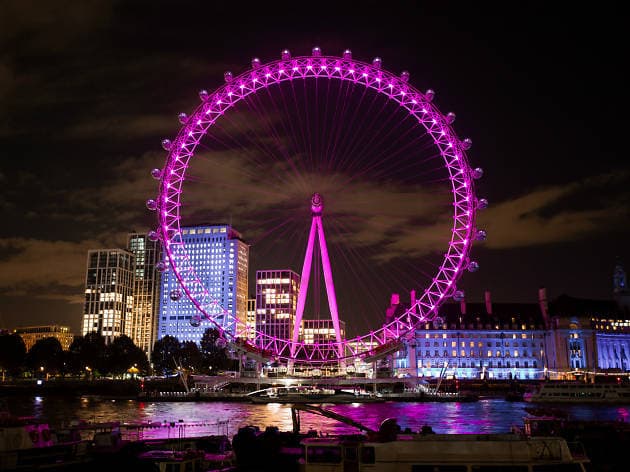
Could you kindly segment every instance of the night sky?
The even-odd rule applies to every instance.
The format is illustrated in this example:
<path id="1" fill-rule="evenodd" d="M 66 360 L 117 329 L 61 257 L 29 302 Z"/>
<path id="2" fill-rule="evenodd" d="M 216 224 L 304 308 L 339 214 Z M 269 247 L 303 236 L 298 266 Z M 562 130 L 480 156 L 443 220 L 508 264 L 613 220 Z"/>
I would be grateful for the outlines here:
<path id="1" fill-rule="evenodd" d="M 144 204 L 158 189 L 148 172 L 166 159 L 159 141 L 177 135 L 179 111 L 190 113 L 199 105 L 198 90 L 221 86 L 224 71 L 244 72 L 253 56 L 265 62 L 277 59 L 282 49 L 289 48 L 295 56 L 309 53 L 313 45 L 334 56 L 349 47 L 359 61 L 381 56 L 385 70 L 411 72 L 411 83 L 421 90 L 434 89 L 439 110 L 456 112 L 455 132 L 474 141 L 468 159 L 486 171 L 476 190 L 491 206 L 478 216 L 478 226 L 488 230 L 488 240 L 472 249 L 481 269 L 460 282 L 470 301 L 481 301 L 484 290 L 492 290 L 493 301 L 534 302 L 539 286 L 546 286 L 551 299 L 565 293 L 578 297 L 608 299 L 612 296 L 612 273 L 617 259 L 630 270 L 630 167 L 627 163 L 628 89 L 626 68 L 628 17 L 611 7 L 559 10 L 511 5 L 511 12 L 444 6 L 440 11 L 396 1 L 343 6 L 318 2 L 310 7 L 252 8 L 237 3 L 141 1 L 66 2 L 7 1 L 0 3 L 0 207 L 4 221 L 0 228 L 0 328 L 55 322 L 80 329 L 87 249 L 124 246 L 127 232 L 148 230 L 156 224 Z M 362 256 L 371 269 L 355 277 L 395 280 L 420 256 L 430 268 L 437 248 L 424 236 L 443 221 L 429 204 L 418 210 L 392 178 L 387 184 L 362 182 L 355 188 L 363 206 L 355 208 L 357 216 L 338 197 L 335 211 L 349 221 L 346 253 Z M 191 201 L 206 202 L 187 214 L 204 222 L 231 222 L 251 243 L 263 233 L 256 220 L 271 222 L 270 207 L 279 203 L 273 197 L 253 208 L 244 203 L 262 184 L 251 178 L 230 193 L 222 183 L 235 173 L 250 176 L 261 169 L 242 166 L 237 149 L 217 149 L 207 144 L 206 161 L 222 163 L 223 175 L 215 169 L 190 187 Z M 252 247 L 252 263 L 270 269 L 280 255 L 262 244 Z M 308 184 L 278 192 L 299 207 L 313 189 Z M 293 269 L 300 272 L 305 233 L 291 247 Z M 359 251 L 367 246 L 384 249 L 373 261 Z M 398 213 L 391 215 L 379 210 L 383 200 L 395 204 Z M 411 192 L 429 202 L 430 192 L 420 186 Z M 380 293 L 376 310 L 383 311 L 389 299 Z M 352 277 L 339 268 L 340 287 Z M 304 222 L 295 226 L 308 231 L 308 209 Z M 340 240 L 331 227 L 330 246 Z M 411 286 L 400 287 L 403 298 Z M 210 193 L 201 197 L 205 183 Z"/>

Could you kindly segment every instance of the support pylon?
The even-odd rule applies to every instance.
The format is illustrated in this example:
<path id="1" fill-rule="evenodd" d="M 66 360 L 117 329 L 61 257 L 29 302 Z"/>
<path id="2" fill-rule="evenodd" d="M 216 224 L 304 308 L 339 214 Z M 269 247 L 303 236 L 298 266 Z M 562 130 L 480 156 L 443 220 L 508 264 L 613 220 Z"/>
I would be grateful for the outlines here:
<path id="1" fill-rule="evenodd" d="M 344 356 L 341 335 L 336 297 L 331 267 L 322 223 L 323 199 L 319 193 L 314 193 L 311 199 L 312 220 L 302 272 L 300 289 L 298 295 L 296 316 L 292 339 L 291 350 L 292 358 L 295 353 L 295 347 L 299 337 L 299 330 L 303 316 L 308 289 L 314 250 L 316 232 L 318 239 L 329 308 L 335 333 L 336 340 L 339 344 L 338 351 L 338 356 L 341 360 Z"/>

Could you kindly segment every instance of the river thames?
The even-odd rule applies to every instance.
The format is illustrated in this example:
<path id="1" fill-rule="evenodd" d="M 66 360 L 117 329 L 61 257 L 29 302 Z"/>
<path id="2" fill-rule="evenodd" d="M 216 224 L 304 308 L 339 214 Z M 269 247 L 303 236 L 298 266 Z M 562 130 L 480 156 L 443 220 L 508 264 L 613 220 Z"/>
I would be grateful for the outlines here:
<path id="1" fill-rule="evenodd" d="M 142 423 L 148 425 L 143 430 L 143 437 L 196 436 L 210 434 L 235 434 L 241 426 L 255 425 L 263 429 L 271 425 L 287 431 L 292 429 L 291 405 L 277 404 L 255 404 L 235 402 L 148 402 L 133 400 L 117 400 L 94 396 L 68 397 L 52 396 L 40 397 L 7 397 L 9 411 L 15 416 L 29 416 L 48 423 L 53 427 L 73 421 L 99 422 Z M 507 432 L 514 426 L 521 426 L 527 413 L 524 408 L 532 405 L 521 402 L 508 402 L 502 399 L 482 399 L 476 402 L 456 403 L 443 403 L 429 402 L 421 403 L 399 402 L 345 404 L 334 405 L 324 403 L 323 407 L 348 417 L 376 430 L 382 421 L 388 418 L 396 418 L 400 427 L 417 431 L 424 425 L 430 425 L 436 433 L 496 433 Z M 570 418 L 582 420 L 597 420 L 630 421 L 630 405 L 562 405 L 557 408 L 568 413 Z M 312 429 L 324 434 L 357 433 L 357 429 L 334 420 L 307 413 L 301 413 L 301 431 Z"/>

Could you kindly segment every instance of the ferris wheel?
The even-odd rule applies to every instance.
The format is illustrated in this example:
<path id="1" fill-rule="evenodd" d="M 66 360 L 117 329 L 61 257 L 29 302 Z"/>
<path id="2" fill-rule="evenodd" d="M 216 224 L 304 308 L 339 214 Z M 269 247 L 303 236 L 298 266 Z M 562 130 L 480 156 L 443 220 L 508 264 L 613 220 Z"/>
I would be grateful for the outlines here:
<path id="1" fill-rule="evenodd" d="M 474 181 L 483 175 L 482 168 L 472 168 L 465 153 L 471 146 L 471 140 L 459 138 L 453 128 L 454 114 L 441 112 L 433 102 L 434 91 L 421 92 L 410 84 L 408 71 L 397 75 L 383 69 L 380 57 L 369 63 L 355 60 L 348 49 L 339 57 L 324 55 L 316 46 L 308 56 L 292 57 L 288 50 L 282 51 L 280 60 L 264 63 L 256 58 L 252 60 L 250 69 L 236 76 L 229 72 L 224 73 L 225 83 L 211 92 L 203 90 L 199 93 L 201 102 L 191 114 L 180 113 L 181 129 L 173 140 L 164 140 L 161 145 L 168 153 L 163 168 L 152 170 L 152 176 L 159 181 L 158 197 L 147 201 L 147 207 L 157 213 L 157 227 L 149 236 L 162 242 L 165 259 L 156 265 L 159 271 L 171 270 L 182 288 L 175 296 L 186 295 L 199 311 L 190 324 L 198 327 L 202 318 L 220 329 L 224 339 L 233 346 L 251 354 L 297 363 L 321 364 L 345 358 L 373 358 L 399 349 L 401 340 L 414 331 L 419 324 L 434 320 L 441 305 L 450 299 L 460 300 L 465 296 L 456 284 L 465 271 L 476 272 L 480 265 L 469 258 L 473 241 L 486 239 L 486 232 L 476 227 L 476 212 L 487 207 L 487 201 L 476 196 Z M 443 242 L 443 256 L 424 286 L 415 288 L 411 304 L 378 328 L 349 339 L 337 337 L 324 342 L 307 345 L 293 337 L 282 338 L 257 331 L 246 340 L 247 326 L 215 298 L 196 273 L 182 236 L 181 213 L 188 171 L 203 141 L 223 119 L 239 112 L 238 104 L 288 83 L 314 81 L 318 83 L 336 82 L 348 85 L 348 90 L 356 94 L 371 92 L 404 115 L 404 119 L 409 123 L 406 134 L 420 133 L 427 138 L 440 162 L 452 207 L 449 235 Z M 386 108 L 370 109 L 375 118 Z M 338 113 L 332 109 L 328 113 Z"/>

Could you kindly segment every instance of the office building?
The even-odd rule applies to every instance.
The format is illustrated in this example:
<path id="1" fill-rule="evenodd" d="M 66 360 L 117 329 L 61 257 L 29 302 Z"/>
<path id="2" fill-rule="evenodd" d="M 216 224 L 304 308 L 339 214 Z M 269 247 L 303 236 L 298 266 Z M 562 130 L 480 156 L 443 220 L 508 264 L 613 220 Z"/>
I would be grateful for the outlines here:
<path id="1" fill-rule="evenodd" d="M 246 325 L 247 333 L 245 337 L 251 341 L 255 336 L 256 324 L 256 298 L 247 298 L 247 314 Z"/>
<path id="2" fill-rule="evenodd" d="M 85 298 L 82 328 L 82 335 L 92 332 L 96 332 L 102 335 L 108 343 L 122 334 L 132 337 L 133 297 L 134 286 L 133 259 L 133 254 L 123 249 L 99 249 L 88 251 L 85 290 Z"/>
<path id="3" fill-rule="evenodd" d="M 214 300 L 218 301 L 220 307 L 245 326 L 247 317 L 247 306 L 249 247 L 242 239 L 241 235 L 229 225 L 200 225 L 181 228 L 182 238 L 195 273 Z M 181 292 L 181 288 L 172 271 L 168 270 L 162 274 L 160 297 L 158 339 L 168 335 L 176 337 L 181 341 L 192 341 L 199 343 L 205 329 L 216 326 L 203 318 L 200 326 L 192 326 L 190 321 L 200 314 L 192 302 Z M 233 334 L 236 327 L 230 321 L 230 317 L 219 314 L 215 319 L 218 324 Z M 172 296 L 173 292 L 182 296 Z"/>
<path id="4" fill-rule="evenodd" d="M 133 303 L 131 327 L 131 337 L 134 343 L 149 356 L 157 338 L 160 283 L 160 272 L 155 270 L 156 263 L 161 260 L 161 246 L 159 242 L 148 240 L 146 233 L 130 233 L 128 237 L 128 250 L 134 255 L 133 262 L 134 287 L 133 292 Z"/>
<path id="5" fill-rule="evenodd" d="M 311 345 L 321 343 L 332 343 L 336 342 L 336 335 L 332 319 L 303 319 L 300 328 L 300 340 L 304 342 L 307 345 Z M 345 340 L 345 321 L 339 320 L 341 338 Z"/>

